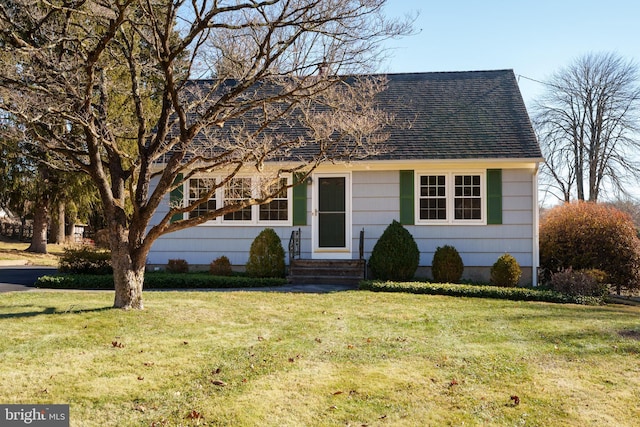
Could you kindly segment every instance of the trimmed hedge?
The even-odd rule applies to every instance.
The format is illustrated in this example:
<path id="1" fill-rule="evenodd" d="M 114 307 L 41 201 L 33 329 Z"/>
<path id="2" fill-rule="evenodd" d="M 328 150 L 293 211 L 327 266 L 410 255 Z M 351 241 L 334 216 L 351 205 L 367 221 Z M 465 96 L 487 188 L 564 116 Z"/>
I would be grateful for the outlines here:
<path id="1" fill-rule="evenodd" d="M 144 289 L 196 289 L 219 288 L 242 288 L 282 286 L 287 283 L 285 278 L 252 278 L 244 276 L 214 276 L 204 273 L 175 274 L 163 273 L 145 273 Z M 38 279 L 34 286 L 42 288 L 67 289 L 108 290 L 114 290 L 113 275 L 56 275 L 54 276 L 44 276 Z"/>
<path id="2" fill-rule="evenodd" d="M 590 305 L 600 305 L 604 303 L 603 298 L 579 296 L 571 296 L 550 290 L 527 288 L 499 287 L 494 286 L 420 282 L 362 281 L 359 289 L 377 292 L 400 292 L 418 294 L 453 296 L 460 297 L 469 297 L 503 299 L 518 301 L 536 301 L 556 303 L 572 303 Z"/>

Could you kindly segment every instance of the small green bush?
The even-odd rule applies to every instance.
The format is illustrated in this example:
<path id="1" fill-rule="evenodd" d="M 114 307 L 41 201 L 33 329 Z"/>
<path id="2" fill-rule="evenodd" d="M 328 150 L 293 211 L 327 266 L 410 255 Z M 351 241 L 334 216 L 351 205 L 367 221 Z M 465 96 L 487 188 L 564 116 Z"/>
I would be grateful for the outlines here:
<path id="1" fill-rule="evenodd" d="M 189 270 L 189 265 L 187 261 L 183 259 L 169 259 L 166 269 L 167 273 L 187 273 Z"/>
<path id="2" fill-rule="evenodd" d="M 504 254 L 498 258 L 498 259 L 493 265 L 490 272 L 491 278 L 491 283 L 496 286 L 507 287 L 516 287 L 522 274 L 521 269 L 516 259 L 509 254 Z"/>
<path id="3" fill-rule="evenodd" d="M 445 245 L 445 246 L 436 248 L 432 262 L 432 274 L 435 282 L 444 283 L 455 283 L 459 282 L 462 276 L 464 268 L 463 262 L 457 250 L 453 246 Z"/>
<path id="4" fill-rule="evenodd" d="M 246 266 L 246 272 L 251 277 L 284 277 L 285 273 L 285 253 L 280 238 L 272 228 L 265 228 L 254 240 L 250 248 L 249 259 Z"/>
<path id="5" fill-rule="evenodd" d="M 221 256 L 213 261 L 210 265 L 209 269 L 209 273 L 213 275 L 220 276 L 231 276 L 233 272 L 232 269 L 231 264 L 229 260 L 226 256 Z"/>
<path id="6" fill-rule="evenodd" d="M 600 270 L 594 269 L 575 270 L 568 268 L 556 273 L 551 276 L 550 285 L 553 290 L 565 294 L 575 296 L 585 296 L 602 297 L 608 294 L 609 288 L 606 282 L 606 273 Z"/>
<path id="7" fill-rule="evenodd" d="M 58 270 L 61 273 L 100 275 L 105 274 L 110 274 L 113 272 L 111 264 L 111 255 L 109 251 L 99 250 L 86 246 L 76 248 L 66 248 L 60 260 Z"/>
<path id="8" fill-rule="evenodd" d="M 369 261 L 370 268 L 375 277 L 382 280 L 410 280 L 414 275 L 417 269 L 419 262 L 419 250 L 412 235 L 398 222 L 394 220 L 385 230 L 374 246 Z"/>

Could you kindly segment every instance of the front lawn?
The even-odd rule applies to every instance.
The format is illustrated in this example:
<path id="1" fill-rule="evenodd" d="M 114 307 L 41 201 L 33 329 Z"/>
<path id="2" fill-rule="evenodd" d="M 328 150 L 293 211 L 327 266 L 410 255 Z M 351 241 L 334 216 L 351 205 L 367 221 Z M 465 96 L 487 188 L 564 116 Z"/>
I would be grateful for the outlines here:
<path id="1" fill-rule="evenodd" d="M 48 254 L 37 254 L 24 251 L 29 247 L 29 243 L 15 241 L 4 236 L 0 236 L 0 261 L 6 261 L 23 262 L 30 265 L 58 267 L 58 261 L 64 250 L 64 246 L 55 244 L 47 244 Z"/>
<path id="2" fill-rule="evenodd" d="M 640 417 L 640 307 L 612 305 L 602 307 L 360 291 L 325 294 L 297 294 L 254 292 L 145 292 L 146 310 L 127 312 L 111 309 L 113 292 L 34 291 L 0 295 L 0 325 L 4 339 L 0 343 L 0 403 L 70 403 L 71 426 L 174 426 L 178 425 L 281 426 L 383 426 L 448 425 L 633 426 Z"/>

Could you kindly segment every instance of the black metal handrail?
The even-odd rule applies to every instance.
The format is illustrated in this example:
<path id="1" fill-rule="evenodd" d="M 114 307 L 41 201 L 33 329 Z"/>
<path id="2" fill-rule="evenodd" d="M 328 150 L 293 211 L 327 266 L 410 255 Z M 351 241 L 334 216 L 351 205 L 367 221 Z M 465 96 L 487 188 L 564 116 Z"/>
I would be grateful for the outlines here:
<path id="1" fill-rule="evenodd" d="M 364 259 L 364 235 L 365 233 L 364 228 L 360 231 L 359 242 L 359 258 L 360 260 Z"/>
<path id="2" fill-rule="evenodd" d="M 300 249 L 301 244 L 300 239 L 301 241 L 301 230 L 300 228 L 297 230 L 293 230 L 291 234 L 288 246 L 289 252 L 289 263 L 297 257 L 299 260 L 300 256 L 301 248 Z"/>

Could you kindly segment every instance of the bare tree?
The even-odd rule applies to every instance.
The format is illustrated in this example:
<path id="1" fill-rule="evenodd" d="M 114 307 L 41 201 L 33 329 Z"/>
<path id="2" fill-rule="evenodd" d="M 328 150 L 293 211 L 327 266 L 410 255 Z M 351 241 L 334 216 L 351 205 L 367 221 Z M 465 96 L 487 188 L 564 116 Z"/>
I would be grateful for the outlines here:
<path id="1" fill-rule="evenodd" d="M 56 158 L 49 165 L 79 170 L 89 175 L 99 191 L 110 236 L 115 290 L 115 308 L 143 309 L 142 293 L 146 255 L 159 236 L 270 200 L 282 191 L 278 178 L 294 172 L 308 173 L 321 162 L 365 157 L 378 149 L 385 137 L 384 127 L 391 119 L 375 107 L 374 96 L 386 86 L 383 78 L 346 78 L 337 76 L 372 70 L 381 56 L 380 41 L 409 32 L 410 21 L 388 21 L 382 13 L 385 0 L 200 0 L 186 1 L 130 0 L 40 1 L 12 0 L 0 4 L 0 43 L 2 50 L 0 69 L 0 107 L 11 113 L 26 139 Z M 171 222 L 173 216 L 190 212 L 205 204 L 215 189 L 230 181 L 237 172 L 251 166 L 269 177 L 260 198 L 243 198 L 209 212 Z M 214 170 L 227 175 L 188 205 L 175 204 L 159 222 L 151 224 L 151 218 L 169 193 L 196 174 Z M 294 125 L 301 127 L 297 135 L 282 130 Z M 194 76 L 210 77 L 205 81 L 191 81 Z M 275 161 L 276 169 L 265 166 Z"/>
<path id="2" fill-rule="evenodd" d="M 575 197 L 580 200 L 597 201 L 606 189 L 623 192 L 630 181 L 637 183 L 640 176 L 640 166 L 637 155 L 640 144 L 638 133 L 640 98 L 639 71 L 637 65 L 614 54 L 603 53 L 586 55 L 577 59 L 574 63 L 554 74 L 547 84 L 547 90 L 537 102 L 534 111 L 534 122 L 546 160 L 543 172 L 548 179 L 550 189 L 558 198 L 567 201 Z"/>

